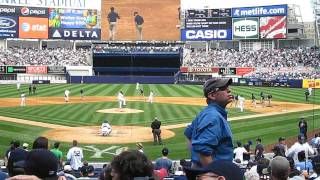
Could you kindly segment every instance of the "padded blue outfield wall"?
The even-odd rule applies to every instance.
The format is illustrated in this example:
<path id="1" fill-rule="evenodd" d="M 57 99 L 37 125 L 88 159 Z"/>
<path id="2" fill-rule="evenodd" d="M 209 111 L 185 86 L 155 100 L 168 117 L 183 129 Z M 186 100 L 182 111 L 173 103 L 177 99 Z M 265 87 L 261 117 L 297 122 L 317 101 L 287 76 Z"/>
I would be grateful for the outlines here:
<path id="1" fill-rule="evenodd" d="M 175 77 L 173 76 L 71 76 L 67 76 L 67 83 L 81 83 L 82 79 L 84 83 L 112 83 L 116 84 L 123 83 L 123 84 L 130 83 L 138 83 L 136 82 L 147 84 L 174 84 L 175 82 Z"/>

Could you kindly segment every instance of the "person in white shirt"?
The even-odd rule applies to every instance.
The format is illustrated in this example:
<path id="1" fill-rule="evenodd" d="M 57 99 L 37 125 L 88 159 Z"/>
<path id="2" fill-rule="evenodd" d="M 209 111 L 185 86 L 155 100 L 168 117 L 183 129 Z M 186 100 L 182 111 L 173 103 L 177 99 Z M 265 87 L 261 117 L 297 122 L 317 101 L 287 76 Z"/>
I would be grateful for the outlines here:
<path id="1" fill-rule="evenodd" d="M 309 94 L 310 97 L 312 94 L 312 89 L 313 91 L 312 87 L 310 87 L 308 88 Z"/>
<path id="2" fill-rule="evenodd" d="M 126 107 L 126 101 L 124 95 L 122 91 L 121 90 L 118 94 L 118 98 L 117 96 L 119 103 L 119 107 L 120 109 L 124 107 L 125 105 Z"/>
<path id="3" fill-rule="evenodd" d="M 140 89 L 139 84 L 139 82 L 137 82 L 136 85 L 136 90 L 138 91 Z"/>
<path id="4" fill-rule="evenodd" d="M 18 81 L 16 85 L 17 86 L 17 90 L 20 91 L 21 83 Z"/>
<path id="5" fill-rule="evenodd" d="M 112 131 L 112 127 L 111 126 L 107 120 L 106 120 L 102 123 L 101 128 L 101 132 L 102 136 L 106 136 L 110 135 Z"/>
<path id="6" fill-rule="evenodd" d="M 78 143 L 76 140 L 73 140 L 73 147 L 69 149 L 68 153 L 67 154 L 67 159 L 70 163 L 70 165 L 74 171 L 75 170 L 78 171 L 80 167 L 84 166 L 83 165 L 82 162 L 83 156 L 83 152 L 81 148 L 77 147 Z"/>
<path id="7" fill-rule="evenodd" d="M 154 94 L 152 90 L 151 89 L 148 99 L 147 103 L 148 102 L 153 103 Z"/>
<path id="8" fill-rule="evenodd" d="M 312 147 L 306 142 L 305 137 L 301 134 L 299 134 L 298 137 L 298 142 L 297 142 L 289 148 L 287 152 L 286 151 L 286 156 L 291 157 L 292 157 L 295 163 L 295 164 L 299 162 L 298 157 L 298 153 L 301 151 L 305 151 L 306 155 L 305 154 L 306 159 L 307 159 L 309 155 L 313 155 L 315 153 Z"/>
<path id="9" fill-rule="evenodd" d="M 26 96 L 24 92 L 22 92 L 21 97 L 21 101 L 20 106 L 26 106 L 26 102 L 25 98 Z"/>
<path id="10" fill-rule="evenodd" d="M 65 102 L 69 102 L 69 97 L 70 91 L 66 89 L 64 95 Z"/>
<path id="11" fill-rule="evenodd" d="M 243 112 L 244 108 L 244 106 L 245 98 L 239 95 L 238 100 L 239 98 L 239 107 L 241 112 Z"/>
<path id="12" fill-rule="evenodd" d="M 241 162 L 242 164 L 243 160 L 243 155 L 248 153 L 244 147 L 243 148 L 241 142 L 238 141 L 237 144 L 237 148 L 235 148 L 233 152 L 235 156 L 234 159 L 235 160 L 239 159 Z"/>

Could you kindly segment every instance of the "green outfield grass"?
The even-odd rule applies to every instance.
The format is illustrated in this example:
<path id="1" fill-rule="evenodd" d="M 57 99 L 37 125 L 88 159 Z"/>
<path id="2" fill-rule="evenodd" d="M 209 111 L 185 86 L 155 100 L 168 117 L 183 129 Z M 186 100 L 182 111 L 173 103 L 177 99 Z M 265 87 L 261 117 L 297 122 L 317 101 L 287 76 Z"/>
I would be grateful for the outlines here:
<path id="1" fill-rule="evenodd" d="M 117 102 L 94 102 L 90 103 L 68 104 L 54 105 L 0 108 L 0 115 L 49 123 L 74 126 L 100 125 L 102 120 L 107 117 L 113 125 L 132 125 L 149 126 L 152 119 L 156 116 L 161 120 L 164 125 L 176 124 L 190 122 L 203 107 L 202 106 L 182 105 L 159 103 L 128 102 L 128 107 L 135 109 L 143 109 L 144 113 L 120 115 L 107 115 L 95 112 L 96 110 L 117 107 Z M 297 135 L 298 131 L 297 122 L 300 116 L 306 117 L 309 124 L 309 130 L 314 129 L 319 129 L 320 125 L 320 109 L 280 115 L 248 119 L 230 122 L 234 136 L 234 141 L 240 140 L 244 142 L 250 139 L 253 140 L 258 137 L 262 138 L 264 144 L 268 144 L 275 143 L 279 136 L 292 137 Z M 30 97 L 63 96 L 65 88 L 71 91 L 71 96 L 80 96 L 80 88 L 84 88 L 85 96 L 116 96 L 119 90 L 122 90 L 126 96 L 133 96 L 137 95 L 135 84 L 118 84 L 114 85 L 108 84 L 76 84 L 74 85 L 65 84 L 61 85 L 37 85 L 37 94 Z M 0 153 L 4 154 L 9 144 L 12 139 L 17 139 L 23 142 L 27 142 L 31 144 L 34 139 L 48 129 L 0 121 Z M 277 88 L 257 87 L 238 87 L 232 86 L 232 94 L 239 94 L 247 99 L 251 99 L 251 92 L 258 98 L 261 91 L 265 94 L 272 94 L 275 101 L 279 101 L 305 103 L 304 89 Z M 198 97 L 202 97 L 202 86 L 188 85 L 147 85 L 143 84 L 142 86 L 147 96 L 152 89 L 156 96 Z M 164 141 L 164 145 L 172 150 L 169 156 L 174 159 L 189 158 L 186 141 L 183 135 L 184 128 L 173 129 L 177 136 Z M 0 85 L 0 98 L 15 97 L 20 97 L 15 85 Z M 163 146 L 153 146 L 151 141 L 150 143 L 143 143 L 145 147 L 145 152 L 152 160 L 159 156 Z M 85 156 L 87 160 L 94 161 L 109 161 L 113 156 L 104 152 L 103 158 L 92 158 L 94 153 L 85 150 Z M 253 114 L 253 112 L 247 111 L 242 113 L 237 109 L 229 109 L 229 117 L 234 117 Z M 309 103 L 320 104 L 320 97 L 315 89 L 315 95 L 311 96 Z M 93 145 L 100 150 L 112 147 L 113 145 L 101 145 Z M 71 144 L 66 143 L 62 143 L 62 150 L 66 153 Z M 125 147 L 135 148 L 135 144 L 114 145 L 114 146 Z M 28 93 L 28 85 L 22 85 L 22 91 Z M 81 144 L 82 148 L 90 144 Z M 109 151 L 114 153 L 116 148 Z"/>

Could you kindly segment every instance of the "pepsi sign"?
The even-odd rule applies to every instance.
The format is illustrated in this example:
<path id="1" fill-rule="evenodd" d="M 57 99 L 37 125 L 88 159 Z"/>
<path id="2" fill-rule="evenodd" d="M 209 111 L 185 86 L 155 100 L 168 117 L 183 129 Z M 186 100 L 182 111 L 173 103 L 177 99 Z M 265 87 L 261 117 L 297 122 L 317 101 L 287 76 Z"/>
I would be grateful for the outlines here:
<path id="1" fill-rule="evenodd" d="M 18 18 L 13 16 L 0 16 L 0 38 L 17 38 L 18 36 Z"/>
<path id="2" fill-rule="evenodd" d="M 181 40 L 184 41 L 200 41 L 217 40 L 231 40 L 232 38 L 232 30 L 230 29 L 182 29 L 181 32 Z"/>
<path id="3" fill-rule="evenodd" d="M 12 16 L 16 15 L 16 14 L 18 10 L 18 9 L 17 7 L 9 6 L 0 6 L 0 16 Z"/>
<path id="4" fill-rule="evenodd" d="M 43 17 L 47 18 L 48 16 L 48 9 L 46 8 L 29 7 L 28 7 L 21 7 L 19 10 L 18 14 L 19 16 L 30 17 Z"/>

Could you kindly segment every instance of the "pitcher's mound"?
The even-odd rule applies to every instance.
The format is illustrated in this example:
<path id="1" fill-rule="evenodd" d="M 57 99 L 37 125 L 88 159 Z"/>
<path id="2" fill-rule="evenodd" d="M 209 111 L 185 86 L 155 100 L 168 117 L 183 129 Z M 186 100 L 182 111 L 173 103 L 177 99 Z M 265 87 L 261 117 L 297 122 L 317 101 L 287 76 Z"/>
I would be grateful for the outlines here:
<path id="1" fill-rule="evenodd" d="M 103 113 L 107 113 L 120 114 L 135 113 L 140 113 L 145 111 L 136 109 L 122 108 L 110 108 L 112 109 L 107 109 L 97 110 L 97 112 Z"/>

